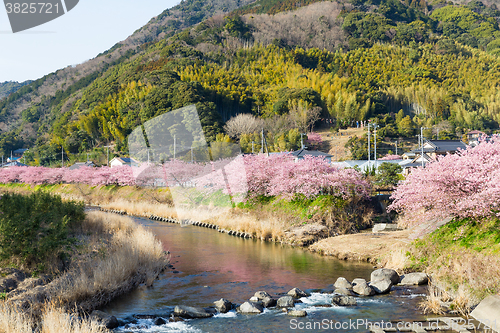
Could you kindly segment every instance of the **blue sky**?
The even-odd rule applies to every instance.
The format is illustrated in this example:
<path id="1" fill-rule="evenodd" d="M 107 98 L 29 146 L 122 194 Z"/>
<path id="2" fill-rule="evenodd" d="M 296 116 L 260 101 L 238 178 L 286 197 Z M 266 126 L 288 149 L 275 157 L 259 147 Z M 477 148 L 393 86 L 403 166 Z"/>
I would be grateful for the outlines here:
<path id="1" fill-rule="evenodd" d="M 181 0 L 144 0 L 140 1 L 122 0 L 80 0 L 76 7 L 64 15 L 52 21 L 26 31 L 13 34 L 8 19 L 5 7 L 0 6 L 0 82 L 7 81 L 22 81 L 30 79 L 36 79 L 64 67 L 81 63 L 110 48 L 116 43 L 125 39 L 136 30 L 144 25 L 153 17 L 159 14 L 164 10 L 178 4 Z"/>

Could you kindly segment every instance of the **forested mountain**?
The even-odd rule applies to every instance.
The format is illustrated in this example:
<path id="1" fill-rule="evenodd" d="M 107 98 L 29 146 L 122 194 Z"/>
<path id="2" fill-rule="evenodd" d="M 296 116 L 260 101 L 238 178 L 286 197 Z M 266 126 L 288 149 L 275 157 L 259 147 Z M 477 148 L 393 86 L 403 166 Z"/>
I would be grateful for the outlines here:
<path id="1" fill-rule="evenodd" d="M 319 110 L 319 117 L 332 118 L 338 126 L 372 118 L 382 125 L 381 136 L 412 136 L 417 126 L 440 129 L 441 136 L 456 137 L 468 129 L 497 129 L 500 121 L 500 58 L 500 12 L 494 4 L 475 0 L 454 5 L 443 0 L 365 0 L 331 1 L 299 0 L 213 1 L 186 1 L 156 17 L 126 40 L 87 63 L 53 73 L 26 86 L 0 101 L 0 148 L 5 153 L 22 146 L 33 147 L 28 158 L 35 164 L 49 164 L 60 159 L 61 144 L 69 154 L 77 154 L 113 143 L 115 151 L 126 151 L 126 138 L 132 129 L 152 117 L 189 104 L 196 104 L 208 139 L 227 141 L 223 128 L 224 122 L 240 113 L 249 113 L 264 119 L 269 143 L 273 150 L 294 149 L 298 143 L 299 129 L 305 125 L 303 120 Z M 258 141 L 253 132 L 239 136 L 243 149 L 248 150 L 250 141 Z M 433 136 L 429 129 L 425 136 Z"/>
<path id="2" fill-rule="evenodd" d="M 31 81 L 18 82 L 16 81 L 7 81 L 5 82 L 0 82 L 0 99 L 1 99 L 7 96 L 21 88 L 21 87 L 30 83 Z"/>

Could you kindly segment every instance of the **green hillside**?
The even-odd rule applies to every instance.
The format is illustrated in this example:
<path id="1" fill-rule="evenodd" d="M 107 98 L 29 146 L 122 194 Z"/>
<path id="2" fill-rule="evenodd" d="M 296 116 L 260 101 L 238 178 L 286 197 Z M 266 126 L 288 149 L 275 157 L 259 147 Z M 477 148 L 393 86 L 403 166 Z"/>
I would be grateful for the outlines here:
<path id="1" fill-rule="evenodd" d="M 100 65 L 100 70 L 81 70 L 86 76 L 56 72 L 27 85 L 0 102 L 1 135 L 0 148 L 6 156 L 12 148 L 33 147 L 28 156 L 29 163 L 49 165 L 60 160 L 61 144 L 70 157 L 111 144 L 115 153 L 126 152 L 126 138 L 133 128 L 153 117 L 188 104 L 197 104 L 204 130 L 209 140 L 229 140 L 223 135 L 225 122 L 239 113 L 250 113 L 266 120 L 267 135 L 271 150 L 294 149 L 299 143 L 297 136 L 301 125 L 297 119 L 319 108 L 321 117 L 332 118 L 338 127 L 344 127 L 356 121 L 372 119 L 382 125 L 379 134 L 384 137 L 412 137 L 420 126 L 428 127 L 424 135 L 457 138 L 469 129 L 496 130 L 500 121 L 500 60 L 500 30 L 498 24 L 500 14 L 495 5 L 473 1 L 465 5 L 451 5 L 443 1 L 354 0 L 348 1 L 319 1 L 261 0 L 250 4 L 241 2 L 241 8 L 226 14 L 221 8 L 224 2 L 185 1 L 177 7 L 158 16 L 123 43 L 97 57 L 111 60 Z M 61 86 L 53 95 L 38 93 L 49 81 Z M 248 150 L 255 134 L 248 133 L 240 137 L 243 149 Z M 178 12 L 185 13 L 183 24 L 175 24 L 168 18 Z"/>

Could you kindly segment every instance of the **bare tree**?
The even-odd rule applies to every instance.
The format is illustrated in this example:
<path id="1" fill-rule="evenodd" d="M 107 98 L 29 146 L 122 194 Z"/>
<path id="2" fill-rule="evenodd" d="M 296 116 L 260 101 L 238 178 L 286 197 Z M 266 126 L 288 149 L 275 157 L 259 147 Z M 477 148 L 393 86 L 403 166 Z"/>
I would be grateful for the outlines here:
<path id="1" fill-rule="evenodd" d="M 311 107 L 307 105 L 307 103 L 295 103 L 291 105 L 289 116 L 291 120 L 295 127 L 299 129 L 300 131 L 305 132 L 312 131 L 314 125 L 319 118 L 322 110 L 319 106 Z"/>
<path id="2" fill-rule="evenodd" d="M 236 116 L 229 119 L 224 127 L 226 134 L 233 138 L 239 139 L 242 134 L 246 134 L 253 133 L 262 129 L 263 125 L 263 121 L 250 114 L 240 114 Z"/>

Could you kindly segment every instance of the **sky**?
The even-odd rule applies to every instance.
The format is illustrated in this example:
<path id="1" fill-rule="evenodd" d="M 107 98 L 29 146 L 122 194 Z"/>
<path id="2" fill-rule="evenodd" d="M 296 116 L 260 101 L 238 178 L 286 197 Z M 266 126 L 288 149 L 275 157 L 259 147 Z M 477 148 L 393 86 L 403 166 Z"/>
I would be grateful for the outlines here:
<path id="1" fill-rule="evenodd" d="M 44 24 L 22 32 L 12 33 L 5 7 L 0 6 L 0 82 L 33 80 L 67 66 L 79 64 L 110 48 L 115 44 L 125 39 L 135 31 L 143 26 L 153 17 L 178 4 L 181 0 L 80 0 L 78 5 L 64 15 Z"/>

